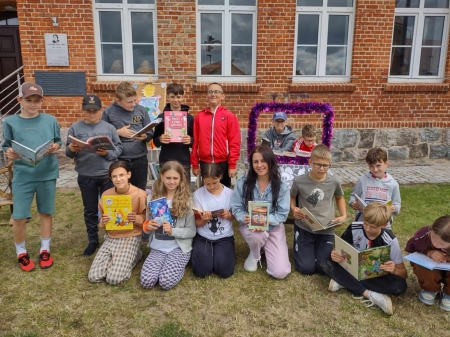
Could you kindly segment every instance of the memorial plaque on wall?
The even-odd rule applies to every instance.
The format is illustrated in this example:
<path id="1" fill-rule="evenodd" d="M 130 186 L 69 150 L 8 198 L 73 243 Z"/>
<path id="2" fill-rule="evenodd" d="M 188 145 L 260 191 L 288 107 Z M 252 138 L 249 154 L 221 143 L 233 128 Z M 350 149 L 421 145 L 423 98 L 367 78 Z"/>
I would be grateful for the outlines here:
<path id="1" fill-rule="evenodd" d="M 86 76 L 84 72 L 41 72 L 35 71 L 35 82 L 42 87 L 44 92 L 44 96 L 81 96 L 86 95 Z"/>
<path id="2" fill-rule="evenodd" d="M 68 48 L 67 39 L 67 34 L 44 33 L 46 56 L 47 66 L 69 66 Z"/>

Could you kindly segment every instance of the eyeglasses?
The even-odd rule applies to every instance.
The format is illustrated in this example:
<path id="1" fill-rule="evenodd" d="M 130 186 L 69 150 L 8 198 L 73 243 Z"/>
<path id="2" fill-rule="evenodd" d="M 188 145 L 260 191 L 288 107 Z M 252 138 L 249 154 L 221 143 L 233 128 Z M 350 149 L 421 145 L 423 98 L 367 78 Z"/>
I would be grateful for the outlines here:
<path id="1" fill-rule="evenodd" d="M 321 168 L 325 169 L 325 170 L 330 168 L 331 165 L 327 164 L 311 163 L 317 168 Z"/>
<path id="2" fill-rule="evenodd" d="M 223 94 L 223 92 L 218 90 L 208 90 L 207 93 L 209 95 L 214 95 L 212 94 L 216 95 Z"/>
<path id="3" fill-rule="evenodd" d="M 303 138 L 303 141 L 306 143 L 311 143 L 315 142 L 315 139 L 307 139 Z"/>

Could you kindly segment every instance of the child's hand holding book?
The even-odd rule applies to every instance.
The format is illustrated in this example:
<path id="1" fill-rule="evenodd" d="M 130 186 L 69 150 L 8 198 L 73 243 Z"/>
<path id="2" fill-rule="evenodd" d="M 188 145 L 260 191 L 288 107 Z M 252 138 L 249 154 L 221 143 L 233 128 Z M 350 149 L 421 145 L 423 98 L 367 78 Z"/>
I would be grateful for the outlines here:
<path id="1" fill-rule="evenodd" d="M 333 261 L 337 263 L 343 262 L 346 259 L 341 255 L 343 254 L 341 254 L 335 250 L 332 250 L 331 255 L 332 262 Z"/>
<path id="2" fill-rule="evenodd" d="M 295 219 L 297 219 L 301 220 L 306 218 L 306 215 L 305 215 L 301 212 L 299 207 L 295 207 L 293 210 L 293 215 Z"/>
<path id="3" fill-rule="evenodd" d="M 426 255 L 430 258 L 439 263 L 443 263 L 447 261 L 447 256 L 444 252 L 437 250 L 429 250 Z"/>
<path id="4" fill-rule="evenodd" d="M 143 224 L 143 230 L 146 232 L 154 231 L 160 227 L 157 221 L 150 219 L 151 220 L 146 220 Z"/>
<path id="5" fill-rule="evenodd" d="M 170 223 L 166 221 L 165 220 L 162 224 L 163 228 L 163 231 L 169 235 L 172 235 L 172 227 Z"/>
<path id="6" fill-rule="evenodd" d="M 379 268 L 384 271 L 389 273 L 393 274 L 395 270 L 395 263 L 392 261 L 386 261 L 385 263 L 381 264 Z"/>

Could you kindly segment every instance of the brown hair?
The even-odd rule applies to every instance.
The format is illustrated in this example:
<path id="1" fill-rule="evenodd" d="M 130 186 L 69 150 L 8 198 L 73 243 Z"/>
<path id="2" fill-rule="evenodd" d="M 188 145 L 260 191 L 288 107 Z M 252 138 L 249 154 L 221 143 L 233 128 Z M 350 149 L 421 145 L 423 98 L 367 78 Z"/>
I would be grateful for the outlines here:
<path id="1" fill-rule="evenodd" d="M 171 84 L 167 86 L 166 93 L 167 95 L 171 94 L 178 95 L 184 95 L 184 89 L 182 85 L 178 83 L 171 83 Z"/>
<path id="2" fill-rule="evenodd" d="M 203 179 L 208 178 L 218 179 L 222 177 L 223 173 L 221 168 L 218 164 L 214 163 L 204 163 L 200 166 L 201 172 L 201 176 Z"/>
<path id="3" fill-rule="evenodd" d="M 316 137 L 316 130 L 314 126 L 310 124 L 306 124 L 302 129 L 302 137 Z"/>
<path id="4" fill-rule="evenodd" d="M 439 236 L 441 240 L 445 242 L 450 243 L 450 215 L 445 215 L 436 219 L 430 228 L 430 231 L 432 231 L 438 236 Z M 435 249 L 432 245 L 431 241 L 431 237 L 429 240 L 429 250 Z M 450 249 L 442 249 L 446 254 L 450 254 Z"/>
<path id="5" fill-rule="evenodd" d="M 319 159 L 331 160 L 331 154 L 330 150 L 327 146 L 323 144 L 318 144 L 320 145 L 315 146 L 311 153 L 311 160 L 313 157 Z"/>
<path id="6" fill-rule="evenodd" d="M 373 165 L 379 162 L 383 162 L 383 163 L 387 162 L 388 159 L 386 150 L 385 150 L 381 148 L 373 148 L 368 151 L 368 152 L 365 159 L 368 165 Z"/>
<path id="7" fill-rule="evenodd" d="M 120 160 L 112 163 L 109 168 L 109 177 L 111 178 L 112 173 L 115 169 L 119 168 L 123 168 L 127 171 L 125 172 L 131 172 L 131 170 L 129 164 L 125 161 Z"/>
<path id="8" fill-rule="evenodd" d="M 363 213 L 364 221 L 373 226 L 380 227 L 386 225 L 389 221 L 392 215 L 392 211 L 391 207 L 384 203 L 376 202 L 372 202 L 364 208 Z"/>
<path id="9" fill-rule="evenodd" d="M 116 88 L 115 93 L 116 97 L 121 100 L 127 98 L 137 96 L 136 90 L 135 89 L 131 83 L 126 81 L 124 82 L 120 82 Z"/>

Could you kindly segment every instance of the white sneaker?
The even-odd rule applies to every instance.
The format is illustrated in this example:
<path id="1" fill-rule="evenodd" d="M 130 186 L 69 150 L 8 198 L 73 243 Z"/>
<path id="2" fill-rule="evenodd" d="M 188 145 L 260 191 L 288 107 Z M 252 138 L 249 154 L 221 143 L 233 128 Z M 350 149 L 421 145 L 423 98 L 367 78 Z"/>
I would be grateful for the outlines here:
<path id="1" fill-rule="evenodd" d="M 253 272 L 257 270 L 258 264 L 258 260 L 254 258 L 252 252 L 250 251 L 249 255 L 245 261 L 244 265 L 244 269 L 249 272 Z"/>
<path id="2" fill-rule="evenodd" d="M 332 292 L 335 292 L 339 290 L 340 289 L 345 288 L 342 286 L 332 279 L 331 278 L 329 285 L 328 290 Z"/>
<path id="3" fill-rule="evenodd" d="M 375 305 L 382 309 L 385 313 L 389 315 L 393 315 L 393 310 L 392 303 L 390 297 L 384 294 L 379 293 L 371 291 L 369 291 L 369 299 L 361 302 L 365 303 L 366 307 L 370 307 L 374 305 Z"/>

